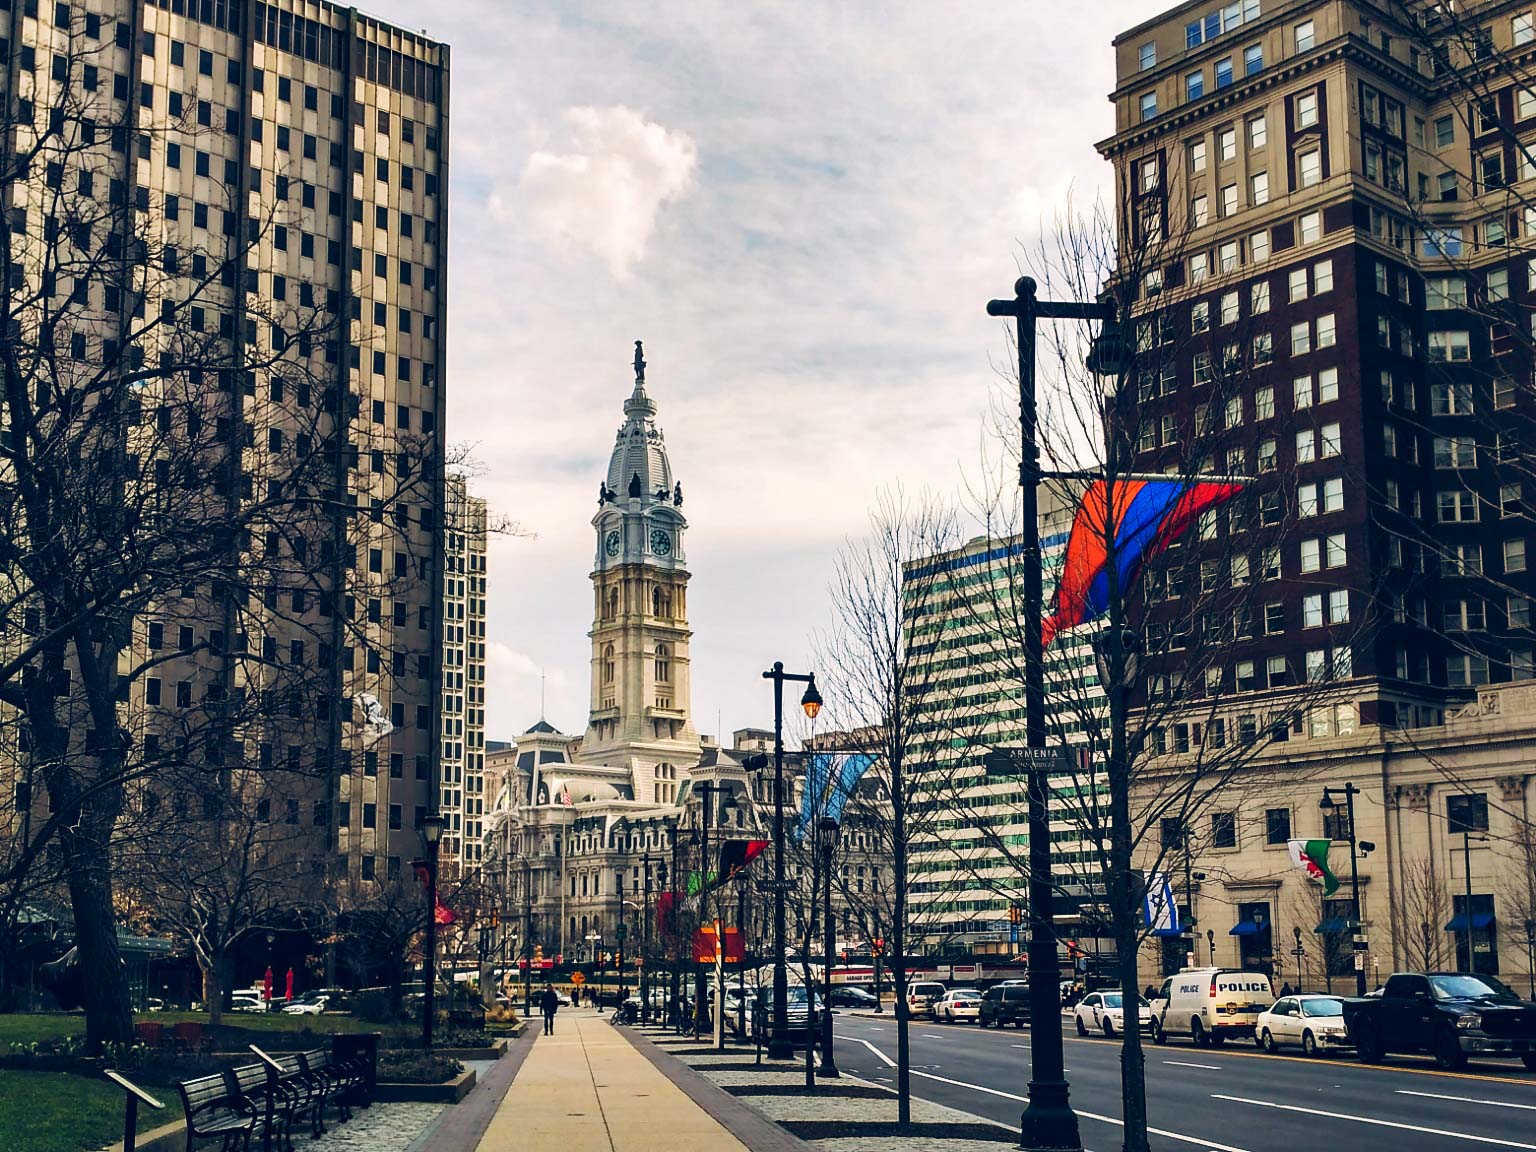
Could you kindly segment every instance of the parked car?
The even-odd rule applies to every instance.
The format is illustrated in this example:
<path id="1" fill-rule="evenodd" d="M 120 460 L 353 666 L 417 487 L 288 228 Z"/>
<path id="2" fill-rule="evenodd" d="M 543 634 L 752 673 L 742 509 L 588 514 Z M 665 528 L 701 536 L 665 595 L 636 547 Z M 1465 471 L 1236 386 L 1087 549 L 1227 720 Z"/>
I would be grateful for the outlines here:
<path id="1" fill-rule="evenodd" d="M 1257 1041 L 1267 1052 L 1274 1053 L 1284 1046 L 1300 1046 L 1307 1056 L 1317 1056 L 1328 1050 L 1337 1050 L 1350 1046 L 1344 1021 L 1342 1004 L 1339 998 L 1325 995 L 1298 995 L 1280 997 L 1267 1011 L 1260 1014 L 1256 1023 Z"/>
<path id="2" fill-rule="evenodd" d="M 144 1003 L 144 1010 L 148 1012 L 157 1012 L 165 1010 L 165 1004 L 162 999 L 150 997 L 146 999 Z"/>
<path id="3" fill-rule="evenodd" d="M 875 995 L 857 986 L 841 985 L 833 988 L 829 996 L 829 1003 L 834 1007 L 865 1009 L 874 1009 L 880 1003 Z"/>
<path id="4" fill-rule="evenodd" d="M 981 994 L 978 989 L 970 988 L 951 989 L 935 1004 L 933 1009 L 935 1020 L 941 1020 L 948 1024 L 967 1021 L 976 1021 L 979 1017 Z"/>
<path id="5" fill-rule="evenodd" d="M 241 1012 L 258 1013 L 267 1012 L 267 1003 L 259 997 L 252 997 L 238 994 L 232 997 L 230 1005 L 232 1011 Z"/>
<path id="6" fill-rule="evenodd" d="M 1125 1010 L 1123 1004 L 1123 993 L 1116 991 L 1090 992 L 1074 1008 L 1074 1022 L 1078 1036 L 1086 1036 L 1091 1031 L 1100 1031 L 1106 1036 L 1114 1036 L 1124 1028 Z M 1137 996 L 1138 1025 L 1143 1030 L 1150 1030 L 1152 1021 L 1150 1006 L 1146 1000 Z"/>
<path id="7" fill-rule="evenodd" d="M 1158 995 L 1151 1003 L 1152 1033 L 1155 1044 L 1164 1044 L 1170 1036 L 1188 1035 L 1198 1047 L 1219 1046 L 1231 1037 L 1254 1037 L 1258 1016 L 1275 1002 L 1271 981 L 1267 973 L 1207 967 L 1184 970 L 1166 979 Z"/>
<path id="8" fill-rule="evenodd" d="M 786 1011 L 786 1029 L 791 1042 L 803 1045 L 809 1036 L 813 1041 L 818 1032 L 819 1003 L 813 999 L 808 1003 L 805 987 L 793 985 L 787 988 Z M 759 992 L 753 999 L 748 1021 L 751 1036 L 766 1044 L 772 1032 L 774 1005 L 774 995 L 770 988 Z"/>
<path id="9" fill-rule="evenodd" d="M 295 997 L 292 1001 L 282 1008 L 282 1013 L 291 1015 L 318 1015 L 324 1012 L 332 999 L 331 994 L 316 992 L 312 992 Z"/>
<path id="10" fill-rule="evenodd" d="M 1467 973 L 1395 973 L 1387 980 L 1381 996 L 1341 1000 L 1347 1034 L 1362 1062 L 1379 1063 L 1390 1053 L 1429 1052 L 1441 1068 L 1452 1070 L 1464 1067 L 1469 1055 L 1519 1056 L 1527 1069 L 1536 1070 L 1536 1003 L 1524 1000 L 1493 976 Z"/>
<path id="11" fill-rule="evenodd" d="M 926 1015 L 932 1016 L 933 1006 L 946 992 L 945 984 L 937 981 L 914 981 L 908 985 L 906 1004 L 907 1014 L 910 1019 Z"/>
<path id="12" fill-rule="evenodd" d="M 1027 984 L 1008 983 L 994 986 L 986 990 L 982 995 L 977 1018 L 980 1028 L 995 1026 L 1000 1028 L 1010 1023 L 1020 1030 L 1030 1019 L 1030 991 Z"/>

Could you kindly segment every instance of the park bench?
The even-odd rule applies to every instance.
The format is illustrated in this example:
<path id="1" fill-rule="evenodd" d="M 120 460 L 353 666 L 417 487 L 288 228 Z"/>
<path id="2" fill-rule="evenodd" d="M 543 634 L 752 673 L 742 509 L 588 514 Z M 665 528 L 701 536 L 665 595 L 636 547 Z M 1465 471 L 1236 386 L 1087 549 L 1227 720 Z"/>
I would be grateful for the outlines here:
<path id="1" fill-rule="evenodd" d="M 213 1074 L 179 1082 L 176 1086 L 185 1110 L 188 1152 L 192 1152 L 198 1140 L 220 1139 L 222 1152 L 236 1152 L 247 1148 L 257 1119 L 238 1107 L 223 1074 Z"/>
<path id="2" fill-rule="evenodd" d="M 332 1101 L 336 1104 L 340 1120 L 345 1122 L 351 1119 L 350 1103 L 365 1103 L 366 1079 L 364 1072 L 356 1061 L 335 1061 L 325 1049 L 313 1049 L 299 1053 L 299 1060 L 304 1071 L 315 1079 L 324 1097 L 317 1109 L 317 1118 L 323 1111 L 325 1101 Z"/>
<path id="3" fill-rule="evenodd" d="M 235 1108 L 252 1116 L 254 1120 L 250 1141 L 253 1145 L 259 1138 L 264 1148 L 292 1148 L 291 1130 L 296 1104 L 296 1097 L 292 1086 L 262 1064 L 248 1064 L 225 1070 L 224 1077 Z"/>
<path id="4" fill-rule="evenodd" d="M 293 1054 L 276 1057 L 277 1062 L 282 1068 L 282 1080 L 293 1095 L 292 1114 L 294 1119 L 301 1120 L 308 1115 L 312 1138 L 318 1138 L 323 1132 L 323 1111 L 328 1098 L 327 1083 L 322 1075 L 309 1073 L 305 1070 L 299 1057 Z M 292 1147 L 290 1133 L 288 1147 Z"/>

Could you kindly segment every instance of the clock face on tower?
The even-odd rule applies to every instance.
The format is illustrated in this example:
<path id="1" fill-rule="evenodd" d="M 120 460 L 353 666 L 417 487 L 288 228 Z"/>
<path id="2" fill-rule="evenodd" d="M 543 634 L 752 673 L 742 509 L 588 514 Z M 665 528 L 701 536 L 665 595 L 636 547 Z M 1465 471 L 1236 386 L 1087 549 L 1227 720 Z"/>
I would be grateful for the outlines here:
<path id="1" fill-rule="evenodd" d="M 666 556 L 670 555 L 672 548 L 671 536 L 667 530 L 660 528 L 653 528 L 650 535 L 650 543 L 652 552 L 659 556 Z"/>
<path id="2" fill-rule="evenodd" d="M 619 553 L 621 545 L 621 536 L 619 530 L 613 530 L 607 533 L 604 544 L 607 555 L 611 557 L 615 556 Z"/>

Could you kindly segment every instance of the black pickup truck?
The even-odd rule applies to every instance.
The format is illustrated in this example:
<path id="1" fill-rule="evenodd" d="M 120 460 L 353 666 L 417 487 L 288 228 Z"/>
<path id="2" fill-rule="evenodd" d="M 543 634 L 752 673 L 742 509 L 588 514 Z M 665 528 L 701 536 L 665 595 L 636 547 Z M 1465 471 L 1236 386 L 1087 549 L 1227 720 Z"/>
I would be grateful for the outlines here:
<path id="1" fill-rule="evenodd" d="M 1536 1003 L 1525 1001 L 1494 977 L 1467 973 L 1397 973 L 1390 976 L 1380 993 L 1342 1001 L 1345 1027 L 1361 1061 L 1379 1063 L 1390 1053 L 1428 1052 L 1443 1069 L 1460 1069 L 1471 1055 L 1519 1056 L 1527 1068 L 1536 1070 Z"/>

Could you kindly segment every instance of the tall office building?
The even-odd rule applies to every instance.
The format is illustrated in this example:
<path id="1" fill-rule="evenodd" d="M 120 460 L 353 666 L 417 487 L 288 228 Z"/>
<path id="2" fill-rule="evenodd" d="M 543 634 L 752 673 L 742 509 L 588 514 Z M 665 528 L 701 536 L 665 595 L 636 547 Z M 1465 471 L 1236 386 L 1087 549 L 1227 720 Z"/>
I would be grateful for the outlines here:
<path id="1" fill-rule="evenodd" d="M 1227 693 L 1271 693 L 1328 671 L 1351 685 L 1352 703 L 1297 723 L 1293 738 L 1346 734 L 1356 726 L 1441 724 L 1445 707 L 1484 682 L 1531 677 L 1536 667 L 1530 623 L 1529 531 L 1520 435 L 1530 411 L 1528 336 L 1518 312 L 1536 285 L 1517 250 L 1534 233 L 1521 199 L 1536 171 L 1515 143 L 1536 118 L 1529 66 L 1531 14 L 1511 4 L 1458 5 L 1477 25 L 1478 60 L 1437 38 L 1433 5 L 1418 29 L 1398 22 L 1404 6 L 1360 0 L 1243 0 L 1239 3 L 1186 3 L 1116 37 L 1116 133 L 1098 147 L 1114 165 L 1125 251 L 1160 243 L 1168 257 L 1145 272 L 1135 306 L 1138 317 L 1176 333 L 1193 333 L 1155 387 L 1142 387 L 1138 467 L 1156 471 L 1180 461 L 1180 447 L 1199 435 L 1214 348 L 1237 338 L 1268 366 L 1225 398 L 1218 470 L 1253 473 L 1288 525 L 1278 551 L 1243 562 L 1258 602 L 1220 670 Z"/>
<path id="2" fill-rule="evenodd" d="M 125 493 L 211 491 L 234 520 L 255 501 L 296 511 L 245 528 L 227 573 L 149 595 L 120 665 L 164 661 L 123 688 L 120 707 L 137 749 L 150 753 L 208 722 L 223 743 L 197 753 L 209 768 L 249 768 L 272 781 L 293 767 L 279 800 L 258 811 L 304 829 L 316 853 L 361 879 L 395 875 L 420 846 L 410 817 L 427 811 L 438 760 L 438 622 L 441 586 L 449 50 L 445 46 L 322 0 L 89 0 L 71 3 L 28 0 L 0 11 L 8 155 L 39 150 L 25 177 L 4 186 L 11 291 L 34 287 L 71 310 L 53 346 L 77 368 L 98 365 L 103 375 L 142 370 Z M 216 719 L 283 681 L 289 695 L 225 731 Z M 174 453 L 192 444 L 196 467 Z"/>
<path id="3" fill-rule="evenodd" d="M 1022 554 L 1018 538 L 979 537 L 958 548 L 910 562 L 904 570 L 904 627 L 912 663 L 910 770 L 915 778 L 908 890 L 914 921 L 929 948 L 964 948 L 979 956 L 1015 954 L 1024 948 L 1009 910 L 1023 906 L 1027 896 L 1020 864 L 1029 851 L 1024 787 L 1020 778 L 988 779 L 981 764 L 989 749 L 1025 744 L 1022 668 L 1017 637 L 1022 626 Z M 1057 913 L 1068 928 L 1081 905 L 1102 892 L 1095 882 L 1099 854 L 1083 837 L 1085 811 L 1103 792 L 1098 775 L 1089 782 L 1060 780 L 1052 811 L 1053 849 L 1063 880 Z M 1093 660 L 1086 636 L 1071 636 L 1046 652 L 1048 726 L 1052 743 L 1078 741 L 1082 723 L 1103 697 L 1096 684 L 1081 677 Z M 1052 595 L 1071 528 L 1074 506 L 1057 484 L 1044 484 L 1037 495 L 1046 602 Z"/>
<path id="4" fill-rule="evenodd" d="M 485 500 L 469 495 L 467 480 L 458 474 L 448 477 L 444 556 L 445 573 L 441 628 L 442 676 L 440 810 L 446 821 L 442 845 L 442 856 L 469 870 L 483 861 L 482 833 L 486 811 L 485 753 L 487 512 Z"/>

